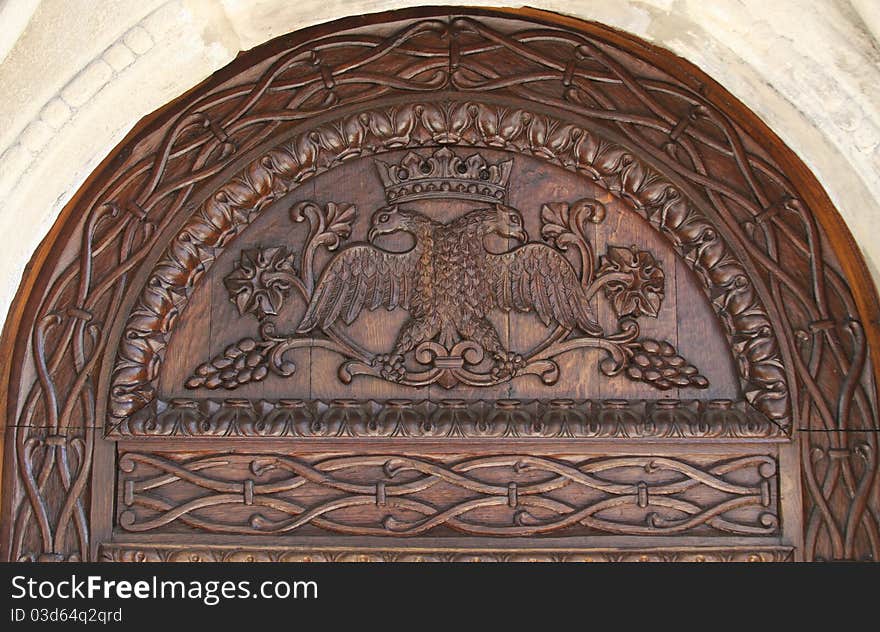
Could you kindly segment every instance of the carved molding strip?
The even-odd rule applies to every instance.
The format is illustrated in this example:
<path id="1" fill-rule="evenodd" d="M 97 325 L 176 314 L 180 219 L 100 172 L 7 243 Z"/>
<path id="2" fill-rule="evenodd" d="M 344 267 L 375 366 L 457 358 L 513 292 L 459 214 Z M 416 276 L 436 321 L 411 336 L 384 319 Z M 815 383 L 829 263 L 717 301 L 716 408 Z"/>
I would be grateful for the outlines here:
<path id="1" fill-rule="evenodd" d="M 482 401 L 454 400 L 329 400 L 264 400 L 228 399 L 222 400 L 175 399 L 168 401 L 156 400 L 116 426 L 112 434 L 121 437 L 296 437 L 319 438 L 358 437 L 481 438 L 485 437 L 528 438 L 666 439 L 770 439 L 786 437 L 785 431 L 743 401 L 717 400 L 658 400 L 654 401 L 620 400 L 589 401 L 562 399 L 543 401 L 500 400 Z"/>
<path id="2" fill-rule="evenodd" d="M 698 276 L 725 329 L 731 347 L 736 350 L 743 392 L 748 401 L 773 421 L 787 427 L 790 423 L 789 393 L 779 348 L 770 319 L 747 273 L 714 225 L 670 182 L 624 148 L 599 138 L 596 132 L 528 111 L 472 102 L 426 102 L 361 113 L 302 134 L 262 156 L 202 204 L 157 264 L 128 320 L 120 345 L 112 383 L 109 411 L 116 424 L 155 398 L 162 358 L 178 314 L 184 309 L 195 285 L 230 241 L 255 220 L 262 210 L 303 181 L 351 159 L 402 148 L 448 144 L 502 149 L 534 156 L 587 176 L 627 202 L 667 239 Z"/>
<path id="3" fill-rule="evenodd" d="M 671 456 L 622 456 L 558 459 L 525 455 L 500 455 L 451 460 L 400 455 L 340 456 L 311 461 L 272 454 L 208 454 L 186 459 L 127 451 L 119 458 L 119 527 L 130 532 L 166 532 L 184 526 L 199 532 L 244 535 L 288 534 L 310 528 L 351 535 L 425 535 L 447 528 L 474 536 L 526 536 L 555 533 L 606 533 L 626 535 L 727 534 L 764 537 L 778 533 L 777 463 L 773 457 L 762 455 L 734 456 L 707 462 L 695 462 Z"/>
<path id="4" fill-rule="evenodd" d="M 787 562 L 793 560 L 793 549 L 789 547 L 719 548 L 711 547 L 675 548 L 654 547 L 641 549 L 604 549 L 598 548 L 561 550 L 545 549 L 459 549 L 452 551 L 439 548 L 413 548 L 402 546 L 391 549 L 357 548 L 253 547 L 173 546 L 106 543 L 101 546 L 101 561 L 112 562 L 683 562 Z"/>

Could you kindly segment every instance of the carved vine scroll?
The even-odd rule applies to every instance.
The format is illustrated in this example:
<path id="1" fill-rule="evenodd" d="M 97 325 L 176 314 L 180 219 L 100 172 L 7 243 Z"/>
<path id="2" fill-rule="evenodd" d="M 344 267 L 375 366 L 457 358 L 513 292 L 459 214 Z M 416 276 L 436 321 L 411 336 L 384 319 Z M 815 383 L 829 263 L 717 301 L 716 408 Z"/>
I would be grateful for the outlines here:
<path id="1" fill-rule="evenodd" d="M 252 52 L 232 70 L 195 90 L 129 137 L 71 204 L 27 280 L 4 337 L 11 368 L 7 385 L 3 553 L 7 559 L 91 560 L 110 525 L 91 524 L 92 508 L 105 506 L 107 481 L 92 485 L 93 469 L 115 446 L 102 436 L 105 431 L 137 434 L 157 420 L 138 417 L 163 407 L 155 383 L 170 335 L 196 284 L 217 257 L 268 205 L 310 178 L 349 160 L 398 150 L 433 151 L 441 147 L 492 148 L 539 159 L 587 177 L 628 204 L 662 234 L 698 275 L 738 361 L 742 390 L 757 412 L 786 430 L 773 441 L 798 441 L 804 503 L 803 540 L 793 554 L 799 559 L 880 559 L 880 494 L 877 393 L 868 341 L 875 326 L 856 302 L 878 304 L 860 262 L 826 226 L 842 224 L 812 178 L 748 112 L 695 69 L 665 53 L 596 25 L 577 25 L 545 14 L 474 11 L 466 15 L 404 12 L 322 27 Z M 286 252 L 242 253 L 242 274 L 229 280 L 242 309 L 266 317 L 296 288 L 299 270 Z M 166 558 L 176 554 L 158 547 L 107 545 L 103 554 L 110 559 Z M 596 270 L 611 274 L 640 256 L 619 251 L 607 254 Z M 716 552 L 721 559 L 753 554 L 785 559 L 791 548 L 751 547 L 751 552 Z M 634 308 L 624 289 L 606 285 L 605 297 L 624 311 Z M 274 278 L 262 295 L 247 289 L 247 282 L 269 269 Z M 759 490 L 742 495 L 763 507 Z M 480 498 L 507 502 L 493 491 Z M 752 516 L 759 529 L 777 528 Z M 209 555 L 238 555 L 220 547 Z"/>

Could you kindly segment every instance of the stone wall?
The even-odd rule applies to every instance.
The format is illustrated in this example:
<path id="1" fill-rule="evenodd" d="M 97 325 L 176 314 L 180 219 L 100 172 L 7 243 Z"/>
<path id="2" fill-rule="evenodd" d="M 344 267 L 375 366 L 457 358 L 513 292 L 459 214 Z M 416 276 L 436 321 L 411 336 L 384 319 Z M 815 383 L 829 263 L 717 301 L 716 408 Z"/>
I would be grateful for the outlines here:
<path id="1" fill-rule="evenodd" d="M 0 234 L 7 236 L 0 254 L 0 313 L 4 318 L 28 261 L 60 211 L 88 175 L 141 117 L 160 107 L 231 61 L 238 54 L 281 34 L 341 17 L 427 3 L 404 0 L 101 0 L 0 0 Z M 683 56 L 712 76 L 760 116 L 813 170 L 846 220 L 865 255 L 875 280 L 880 280 L 880 99 L 880 2 L 870 0 L 538 0 L 528 5 L 600 22 L 634 34 Z M 466 4 L 500 6 L 499 0 L 469 0 Z M 459 4 L 433 0 L 429 4 Z"/>

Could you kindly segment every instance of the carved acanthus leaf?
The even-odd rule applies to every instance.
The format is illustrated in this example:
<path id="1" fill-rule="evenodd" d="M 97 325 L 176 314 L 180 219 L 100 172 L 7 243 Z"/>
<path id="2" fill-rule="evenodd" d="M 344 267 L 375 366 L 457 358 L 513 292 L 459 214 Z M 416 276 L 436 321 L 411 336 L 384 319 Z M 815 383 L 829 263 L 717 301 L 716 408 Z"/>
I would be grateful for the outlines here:
<path id="1" fill-rule="evenodd" d="M 443 9 L 444 28 L 434 16 L 360 27 L 356 33 L 334 32 L 294 50 L 280 43 L 241 59 L 234 70 L 169 106 L 162 125 L 142 126 L 77 197 L 76 210 L 53 234 L 53 252 L 66 253 L 35 265 L 41 287 L 22 306 L 22 326 L 11 335 L 34 338 L 31 345 L 19 344 L 12 360 L 24 367 L 9 383 L 18 412 L 8 427 L 7 557 L 13 559 L 92 559 L 96 543 L 89 519 L 102 514 L 89 502 L 97 496 L 90 448 L 101 440 L 89 435 L 106 419 L 110 428 L 156 402 L 159 370 L 175 321 L 197 281 L 244 228 L 290 189 L 354 156 L 456 143 L 528 155 L 583 175 L 627 202 L 682 255 L 710 296 L 732 350 L 740 356 L 741 388 L 759 411 L 788 430 L 797 421 L 801 472 L 804 485 L 803 534 L 786 532 L 782 541 L 797 542 L 799 559 L 880 559 L 877 511 L 877 405 L 870 323 L 864 332 L 854 318 L 869 316 L 873 292 L 853 284 L 866 281 L 858 256 L 847 253 L 827 233 L 839 220 L 805 169 L 740 105 L 717 90 L 704 90 L 706 79 L 680 61 L 609 34 L 599 25 L 561 26 L 547 16 L 524 29 L 526 15 L 452 17 Z M 242 150 L 267 145 L 272 136 L 287 139 L 247 165 L 218 189 L 210 180 L 249 159 Z M 142 292 L 123 329 L 94 325 L 117 322 L 133 291 Z M 450 83 L 471 93 L 474 102 L 444 102 Z M 107 354 L 117 353 L 106 404 L 97 385 L 106 384 Z M 133 287 L 160 247 L 168 247 L 139 290 Z M 183 226 L 170 245 L 154 231 Z M 602 126 L 614 129 L 622 145 L 599 137 Z M 669 171 L 675 184 L 648 165 Z M 302 64 L 311 47 L 314 67 Z M 547 112 L 573 113 L 559 121 Z M 364 105 L 381 96 L 384 106 Z M 414 104 L 414 89 L 425 95 Z"/>

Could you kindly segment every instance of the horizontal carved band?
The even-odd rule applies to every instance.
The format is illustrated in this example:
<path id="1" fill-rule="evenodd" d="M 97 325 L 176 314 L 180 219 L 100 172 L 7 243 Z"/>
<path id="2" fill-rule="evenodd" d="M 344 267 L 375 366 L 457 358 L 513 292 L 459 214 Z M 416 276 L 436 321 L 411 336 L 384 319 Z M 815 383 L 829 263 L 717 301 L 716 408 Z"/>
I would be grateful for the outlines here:
<path id="1" fill-rule="evenodd" d="M 782 562 L 793 560 L 793 549 L 789 547 L 743 548 L 723 548 L 705 547 L 683 548 L 607 549 L 595 548 L 557 550 L 547 549 L 464 549 L 420 548 L 396 547 L 392 549 L 348 548 L 172 546 L 107 543 L 101 546 L 101 560 L 109 562 Z"/>
<path id="2" fill-rule="evenodd" d="M 489 401 L 442 400 L 437 402 L 410 400 L 359 401 L 351 400 L 259 400 L 234 399 L 218 400 L 174 399 L 169 401 L 156 400 L 113 428 L 110 436 L 131 437 L 145 436 L 230 437 L 366 437 L 479 438 L 483 437 L 635 439 L 706 439 L 772 439 L 786 437 L 785 431 L 744 402 L 725 400 L 608 400 L 600 401 L 559 399 L 546 401 L 495 400 Z"/>
<path id="3" fill-rule="evenodd" d="M 773 457 L 759 454 L 684 458 L 668 456 L 580 456 L 558 459 L 521 454 L 463 458 L 463 454 L 445 458 L 391 454 L 299 458 L 269 454 L 209 453 L 190 458 L 128 451 L 119 458 L 119 526 L 129 532 L 175 533 L 183 529 L 205 533 L 251 535 L 338 533 L 349 535 L 396 536 L 432 535 L 450 530 L 478 536 L 506 536 L 615 534 L 635 536 L 691 534 L 767 536 L 779 533 L 777 481 L 777 463 Z"/>

